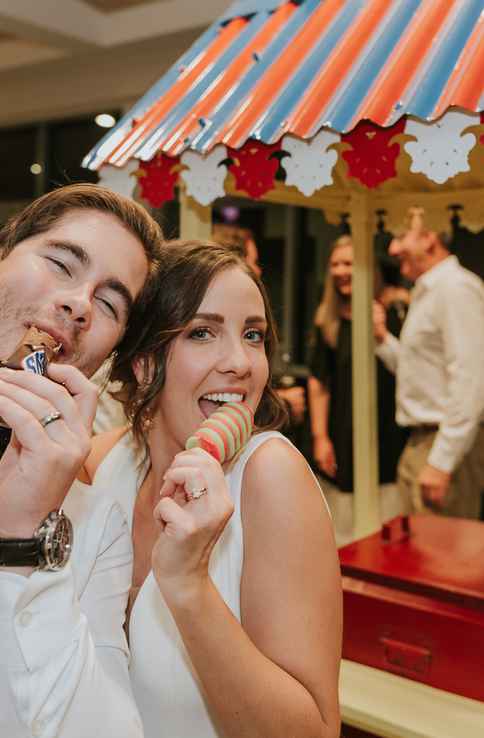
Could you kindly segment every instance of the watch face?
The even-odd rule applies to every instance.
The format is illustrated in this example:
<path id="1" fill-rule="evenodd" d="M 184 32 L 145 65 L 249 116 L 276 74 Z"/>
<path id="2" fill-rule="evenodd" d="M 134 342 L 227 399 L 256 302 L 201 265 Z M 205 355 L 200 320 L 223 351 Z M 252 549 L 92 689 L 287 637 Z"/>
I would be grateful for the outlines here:
<path id="1" fill-rule="evenodd" d="M 47 519 L 39 532 L 43 540 L 42 551 L 45 563 L 42 568 L 49 570 L 58 570 L 64 567 L 69 559 L 71 553 L 73 536 L 73 529 L 70 520 L 66 517 L 62 511 L 50 513 Z"/>

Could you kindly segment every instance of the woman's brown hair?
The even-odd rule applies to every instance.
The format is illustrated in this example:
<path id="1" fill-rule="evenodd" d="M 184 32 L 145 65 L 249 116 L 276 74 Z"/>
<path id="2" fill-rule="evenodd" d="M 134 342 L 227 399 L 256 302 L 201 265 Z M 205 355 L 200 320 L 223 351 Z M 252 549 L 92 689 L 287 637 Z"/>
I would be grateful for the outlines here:
<path id="1" fill-rule="evenodd" d="M 287 419 L 286 409 L 271 386 L 272 382 L 271 362 L 277 346 L 275 323 L 265 287 L 239 254 L 230 248 L 207 241 L 178 241 L 166 242 L 164 249 L 164 261 L 157 294 L 153 304 L 153 313 L 135 352 L 130 356 L 125 355 L 115 357 L 111 374 L 111 380 L 121 382 L 122 387 L 114 396 L 123 403 L 126 415 L 132 426 L 134 435 L 138 443 L 146 442 L 146 429 L 149 421 L 156 408 L 157 398 L 165 383 L 167 361 L 172 341 L 181 333 L 195 316 L 209 286 L 215 277 L 227 269 L 238 268 L 245 272 L 258 287 L 264 303 L 267 325 L 265 340 L 265 350 L 269 365 L 269 377 L 254 418 L 258 430 L 276 429 L 282 427 Z M 138 384 L 133 369 L 134 359 L 140 360 L 144 366 L 145 376 L 151 378 L 146 383 Z"/>

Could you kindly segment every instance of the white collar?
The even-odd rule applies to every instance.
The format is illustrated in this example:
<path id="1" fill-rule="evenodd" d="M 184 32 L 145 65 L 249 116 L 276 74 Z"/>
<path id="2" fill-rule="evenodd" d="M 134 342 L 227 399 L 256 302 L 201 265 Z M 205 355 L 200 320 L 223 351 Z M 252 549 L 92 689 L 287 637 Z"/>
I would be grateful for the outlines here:
<path id="1" fill-rule="evenodd" d="M 415 283 L 415 291 L 418 292 L 425 290 L 431 289 L 436 282 L 445 274 L 454 270 L 459 263 L 457 257 L 453 255 L 450 255 L 429 269 L 420 276 L 417 279 Z"/>

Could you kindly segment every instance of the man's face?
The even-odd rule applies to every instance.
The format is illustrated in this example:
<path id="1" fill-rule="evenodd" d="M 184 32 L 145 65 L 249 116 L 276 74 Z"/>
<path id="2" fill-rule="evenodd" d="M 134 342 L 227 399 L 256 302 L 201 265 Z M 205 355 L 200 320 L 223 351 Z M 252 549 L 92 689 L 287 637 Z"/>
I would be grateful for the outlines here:
<path id="1" fill-rule="evenodd" d="M 148 271 L 148 262 L 141 242 L 113 216 L 96 210 L 73 209 L 66 214 L 48 231 L 20 242 L 0 264 L 0 359 L 5 360 L 11 355 L 31 324 L 48 333 L 63 346 L 55 361 L 75 365 L 87 376 L 91 376 L 113 350 L 124 334 L 131 305 L 143 287 Z"/>
<path id="2" fill-rule="evenodd" d="M 427 270 L 429 266 L 428 257 L 432 233 L 424 234 L 414 231 L 408 231 L 405 235 L 399 238 L 394 238 L 390 244 L 389 249 L 389 254 L 397 258 L 399 262 L 401 274 L 405 277 L 413 282 Z"/>

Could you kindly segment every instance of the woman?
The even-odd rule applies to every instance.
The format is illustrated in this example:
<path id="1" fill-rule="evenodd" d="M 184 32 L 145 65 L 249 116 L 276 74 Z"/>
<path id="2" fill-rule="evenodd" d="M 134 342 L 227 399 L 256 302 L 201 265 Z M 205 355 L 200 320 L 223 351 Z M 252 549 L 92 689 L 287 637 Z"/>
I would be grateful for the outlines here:
<path id="1" fill-rule="evenodd" d="M 301 455 L 276 429 L 284 421 L 284 412 L 271 387 L 270 361 L 275 347 L 274 324 L 264 287 L 243 260 L 232 251 L 211 244 L 177 243 L 167 246 L 166 266 L 153 321 L 134 361 L 114 364 L 113 378 L 123 383 L 122 399 L 133 430 L 123 435 L 120 430 L 97 438 L 88 469 L 96 489 L 110 485 L 132 521 L 134 569 L 128 630 L 130 643 L 132 683 L 147 738 L 240 738 L 301 736 L 319 738 L 338 738 L 339 726 L 337 686 L 341 641 L 341 598 L 339 568 L 329 516 L 317 483 Z M 184 451 L 186 440 L 225 399 L 243 400 L 254 410 L 257 432 L 232 464 L 223 468 L 201 449 Z"/>
<path id="2" fill-rule="evenodd" d="M 353 535 L 352 502 L 353 478 L 351 319 L 352 272 L 353 268 L 353 244 L 350 236 L 345 235 L 336 240 L 331 249 L 323 298 L 315 314 L 315 343 L 308 382 L 309 407 L 313 440 L 313 456 L 317 466 L 334 485 L 326 485 L 325 490 L 334 520 L 337 544 L 343 545 L 351 540 Z M 401 512 L 395 483 L 397 463 L 405 442 L 406 434 L 395 422 L 395 385 L 393 376 L 377 359 L 378 424 L 379 432 L 379 479 L 381 487 L 382 516 L 387 519 Z M 389 324 L 398 332 L 401 323 L 390 306 Z"/>

